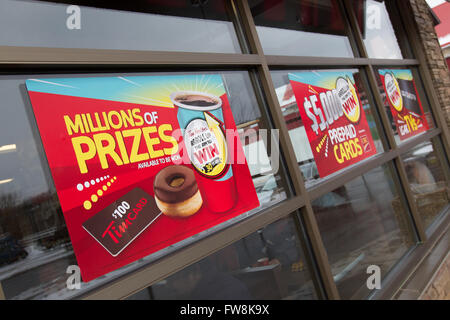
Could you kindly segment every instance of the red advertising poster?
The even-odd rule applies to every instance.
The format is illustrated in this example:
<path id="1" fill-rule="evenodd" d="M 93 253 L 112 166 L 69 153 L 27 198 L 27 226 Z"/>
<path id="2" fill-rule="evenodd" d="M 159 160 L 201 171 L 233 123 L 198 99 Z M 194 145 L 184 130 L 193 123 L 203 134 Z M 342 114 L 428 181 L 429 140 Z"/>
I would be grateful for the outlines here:
<path id="1" fill-rule="evenodd" d="M 353 73 L 349 71 L 304 71 L 306 72 L 290 73 L 289 78 L 298 106 L 299 110 L 314 157 L 320 177 L 324 177 L 376 154 L 376 150 L 361 102 L 357 91 L 355 87 Z"/>
<path id="2" fill-rule="evenodd" d="M 386 102 L 389 106 L 397 129 L 400 140 L 404 140 L 411 137 L 426 131 L 429 127 L 418 95 L 411 71 L 407 69 L 403 70 L 397 69 L 380 69 L 379 74 L 386 96 Z"/>
<path id="3" fill-rule="evenodd" d="M 217 225 L 258 206 L 259 203 L 241 145 L 238 136 L 233 140 L 224 134 L 227 129 L 237 129 L 220 75 L 188 75 L 184 76 L 163 76 L 39 79 L 28 79 L 26 84 L 46 155 L 82 277 L 86 282 Z"/>

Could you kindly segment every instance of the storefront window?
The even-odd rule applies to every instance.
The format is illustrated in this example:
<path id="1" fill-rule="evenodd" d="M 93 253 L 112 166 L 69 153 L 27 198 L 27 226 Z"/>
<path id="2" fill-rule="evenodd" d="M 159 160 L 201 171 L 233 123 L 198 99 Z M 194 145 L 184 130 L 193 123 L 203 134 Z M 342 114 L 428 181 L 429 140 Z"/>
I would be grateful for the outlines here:
<path id="1" fill-rule="evenodd" d="M 370 292 L 366 285 L 367 277 L 367 267 L 371 265 L 379 266 L 382 280 L 385 275 L 402 256 L 414 242 L 409 221 L 407 217 L 408 212 L 405 210 L 394 183 L 390 165 L 383 165 L 315 200 L 312 205 L 332 269 L 332 273 L 342 299 L 365 299 Z"/>
<path id="2" fill-rule="evenodd" d="M 267 226 L 210 256 L 145 289 L 129 298 L 133 300 L 137 299 L 176 300 L 182 299 L 197 300 L 241 300 L 248 299 L 265 300 L 269 299 L 306 300 L 317 299 L 306 260 L 298 238 L 296 228 L 291 218 L 286 218 Z"/>
<path id="3" fill-rule="evenodd" d="M 249 167 L 260 205 L 259 207 L 218 225 L 195 236 L 153 254 L 97 279 L 81 285 L 82 290 L 67 290 L 66 283 L 69 274 L 65 273 L 69 266 L 77 264 L 46 159 L 25 84 L 25 80 L 31 78 L 39 78 L 52 83 L 54 76 L 44 75 L 22 76 L 4 76 L 0 78 L 0 94 L 3 98 L 0 108 L 0 160 L 2 164 L 0 171 L 0 279 L 3 290 L 7 299 L 28 299 L 67 298 L 75 296 L 124 274 L 176 249 L 241 220 L 287 198 L 279 164 L 271 161 L 263 138 L 259 130 L 267 128 L 267 122 L 263 121 L 248 73 L 234 71 L 232 72 L 220 72 L 227 94 L 235 122 L 239 129 L 241 141 L 246 157 L 254 161 Z M 111 78 L 111 74 L 99 75 L 70 75 L 66 78 L 107 77 Z M 206 86 L 207 74 L 219 74 L 211 71 L 201 73 Z M 129 81 L 126 77 L 131 75 L 119 74 L 118 81 Z M 256 150 L 259 157 L 249 155 Z M 157 75 L 156 73 L 138 74 L 139 75 Z"/>
<path id="4" fill-rule="evenodd" d="M 410 188 L 414 196 L 415 201 L 425 227 L 429 227 L 436 217 L 444 208 L 448 207 L 450 199 L 450 191 L 447 178 L 448 174 L 443 165 L 437 152 L 439 142 L 436 138 L 431 141 L 424 142 L 416 146 L 402 156 L 410 185 Z"/>
<path id="5" fill-rule="evenodd" d="M 433 118 L 427 102 L 420 93 L 421 83 L 417 81 L 414 73 L 414 69 L 384 69 L 379 68 L 377 74 L 378 86 L 389 118 L 396 142 L 399 144 L 430 129 L 435 127 Z"/>
<path id="6" fill-rule="evenodd" d="M 9 47 L 1 62 L 5 67 L 0 83 L 0 299 L 70 299 L 112 296 L 134 300 L 190 299 L 306 300 L 336 297 L 321 271 L 330 270 L 341 299 L 376 298 L 379 292 L 368 288 L 369 267 L 381 270 L 382 287 L 391 280 L 386 276 L 404 272 L 403 260 L 422 239 L 422 221 L 427 233 L 433 232 L 450 208 L 450 171 L 441 139 L 446 138 L 433 120 L 428 79 L 422 79 L 418 63 L 400 59 L 413 57 L 407 41 L 420 41 L 406 35 L 403 18 L 395 16 L 399 9 L 395 1 L 359 0 L 344 3 L 338 0 L 142 0 L 130 1 L 0 0 L 0 47 Z M 321 237 L 306 239 L 312 217 L 299 215 L 306 208 L 312 209 Z M 386 138 L 386 114 L 399 149 L 387 152 L 392 142 Z M 304 179 L 302 186 L 291 165 L 292 150 Z M 278 137 L 280 114 L 284 119 L 290 140 L 283 134 Z M 83 52 L 82 64 L 59 57 Z M 94 71 L 100 53 L 112 64 Z M 375 70 L 379 93 L 368 80 L 367 70 Z M 358 32 L 358 23 L 368 56 L 361 57 Z M 81 275 L 81 286 L 70 287 L 69 277 Z M 156 65 L 159 56 L 171 52 L 168 64 Z M 380 95 L 386 111 L 375 107 L 374 94 Z M 129 60 L 127 56 L 146 55 L 145 61 Z M 153 269 L 158 264 L 172 264 L 166 271 Z M 182 256 L 191 249 L 196 252 L 187 262 Z M 130 287 L 126 282 L 133 278 L 141 283 Z M 145 272 L 155 272 L 153 279 L 144 279 Z M 296 191 L 305 187 L 309 196 Z M 258 225 L 242 230 L 255 220 Z M 413 206 L 419 216 L 409 214 Z M 256 34 L 247 28 L 256 25 Z"/>
<path id="7" fill-rule="evenodd" d="M 346 33 L 345 23 L 341 15 L 338 1 L 334 0 L 327 0 L 318 2 L 314 1 L 300 0 L 251 0 L 249 3 L 256 26 L 257 31 L 265 54 L 276 55 L 309 56 L 348 57 L 353 57 L 353 53 Z"/>
<path id="8" fill-rule="evenodd" d="M 300 70 L 278 71 L 271 72 L 279 103 L 283 113 L 298 162 L 307 186 L 315 185 L 325 177 L 346 167 L 346 163 L 353 160 L 340 152 L 340 144 L 353 139 L 358 139 L 362 144 L 364 139 L 368 142 L 362 151 L 355 153 L 356 160 L 363 161 L 367 158 L 364 153 L 368 155 L 383 152 L 383 146 L 375 122 L 373 113 L 368 98 L 368 94 L 362 81 L 360 72 L 356 69 L 342 70 L 324 70 L 304 71 Z M 323 125 L 323 130 L 320 129 L 321 117 L 317 108 L 317 134 L 311 133 L 315 129 L 314 124 L 305 126 L 304 122 L 309 120 L 310 114 L 303 113 L 303 119 L 299 108 L 305 108 L 305 99 L 309 100 L 311 96 L 315 96 L 314 100 L 317 107 L 322 104 L 320 101 L 322 92 L 335 91 L 337 78 L 352 77 L 351 82 L 357 93 L 357 99 L 362 107 L 361 112 L 365 116 L 352 123 L 342 112 L 333 117 L 333 122 L 327 126 Z M 365 126 L 365 133 L 357 137 L 357 133 L 346 136 L 334 137 L 335 130 L 344 130 L 350 126 L 360 133 L 360 126 Z M 319 166 L 330 169 L 335 166 L 334 172 L 323 170 L 325 173 L 321 175 L 316 162 L 318 158 L 321 163 Z M 327 114 L 324 109 L 322 114 L 325 120 Z M 333 104 L 342 108 L 340 102 Z M 316 112 L 311 107 L 311 112 Z"/>
<path id="9" fill-rule="evenodd" d="M 367 52 L 370 58 L 391 59 L 403 59 L 402 54 L 384 1 L 383 2 L 372 0 L 354 0 L 354 8 Z"/>
<path id="10" fill-rule="evenodd" d="M 104 49 L 173 51 L 196 52 L 240 53 L 241 49 L 230 15 L 230 9 L 227 1 L 209 1 L 161 0 L 122 2 L 84 1 L 86 6 L 71 5 L 69 1 L 54 1 L 0 0 L 0 30 L 14 30 L 14 32 L 0 32 L 0 45 L 11 46 Z M 108 7 L 104 8 L 106 2 Z"/>

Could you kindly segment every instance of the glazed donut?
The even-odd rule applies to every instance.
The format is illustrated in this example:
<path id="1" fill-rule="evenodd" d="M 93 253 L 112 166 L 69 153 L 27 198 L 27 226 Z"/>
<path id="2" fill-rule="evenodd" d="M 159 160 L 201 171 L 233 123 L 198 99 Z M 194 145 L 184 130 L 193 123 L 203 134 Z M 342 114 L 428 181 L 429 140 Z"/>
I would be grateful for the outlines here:
<path id="1" fill-rule="evenodd" d="M 181 165 L 174 165 L 166 167 L 157 173 L 154 180 L 154 185 L 155 201 L 158 207 L 165 215 L 173 217 L 187 217 L 196 213 L 201 207 L 203 202 L 195 177 L 194 172 L 188 167 Z"/>

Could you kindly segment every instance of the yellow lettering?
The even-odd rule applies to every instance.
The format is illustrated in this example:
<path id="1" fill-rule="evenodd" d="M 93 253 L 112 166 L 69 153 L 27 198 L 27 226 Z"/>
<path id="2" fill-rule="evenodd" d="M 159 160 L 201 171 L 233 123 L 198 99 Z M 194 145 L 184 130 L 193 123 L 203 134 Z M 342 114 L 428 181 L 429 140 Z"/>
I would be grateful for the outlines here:
<path id="1" fill-rule="evenodd" d="M 130 125 L 130 126 L 134 127 L 135 125 L 133 117 L 131 113 L 131 110 L 127 110 L 127 114 L 124 110 L 120 110 L 120 114 L 122 118 L 124 126 L 125 127 L 127 128 L 129 123 Z"/>
<path id="2" fill-rule="evenodd" d="M 353 142 L 354 146 L 355 147 L 357 156 L 359 156 L 363 154 L 363 150 L 359 143 L 359 138 L 356 138 L 353 140 L 350 141 Z"/>
<path id="3" fill-rule="evenodd" d="M 64 115 L 64 119 L 66 126 L 67 131 L 69 135 L 73 135 L 71 134 L 76 133 L 82 132 L 80 133 L 85 133 L 84 126 L 83 128 L 82 120 L 79 114 L 76 114 L 74 119 L 74 123 L 68 115 Z"/>
<path id="4" fill-rule="evenodd" d="M 94 113 L 94 117 L 97 124 L 97 126 L 100 132 L 101 131 L 107 130 L 107 128 L 103 126 L 102 126 L 100 118 L 98 113 L 96 113 L 98 112 Z"/>
<path id="5" fill-rule="evenodd" d="M 157 130 L 155 126 L 149 126 L 151 127 L 146 127 L 142 128 L 142 130 L 146 144 L 151 158 L 155 158 L 159 157 L 164 156 L 164 152 L 161 150 L 154 150 L 154 145 L 160 143 L 160 139 L 158 138 L 150 138 L 150 133 L 154 133 L 158 131 Z"/>
<path id="6" fill-rule="evenodd" d="M 97 150 L 99 160 L 103 169 L 107 169 L 109 166 L 108 161 L 105 155 L 109 155 L 113 159 L 115 163 L 119 166 L 124 165 L 120 157 L 115 151 L 115 140 L 110 134 L 106 133 L 98 133 L 93 136 Z M 103 142 L 106 142 L 107 144 L 103 146 Z"/>
<path id="7" fill-rule="evenodd" d="M 130 162 L 133 163 L 141 161 L 148 160 L 149 158 L 149 154 L 147 153 L 138 154 L 141 138 L 142 133 L 141 129 L 137 128 L 139 129 L 134 129 L 124 130 L 122 133 L 123 137 L 134 137 L 132 144 L 132 146 L 130 156 Z"/>
<path id="8" fill-rule="evenodd" d="M 101 129 L 94 127 L 91 117 L 91 116 L 88 112 L 86 115 L 87 121 L 89 125 L 89 127 L 91 131 L 92 132 L 96 132 L 101 131 Z"/>
<path id="9" fill-rule="evenodd" d="M 79 168 L 81 173 L 83 174 L 88 172 L 87 168 L 86 161 L 91 159 L 95 156 L 96 152 L 96 148 L 94 143 L 91 138 L 84 136 L 78 136 L 80 137 L 75 137 L 71 139 L 73 147 L 76 157 Z M 84 153 L 81 146 L 82 144 L 86 145 L 88 149 Z"/>
<path id="10" fill-rule="evenodd" d="M 122 135 L 120 131 L 116 131 L 115 134 L 117 142 L 120 152 L 124 165 L 130 163 L 124 141 Z"/>
<path id="11" fill-rule="evenodd" d="M 142 126 L 144 124 L 144 120 L 142 116 L 139 115 L 140 111 L 141 110 L 137 108 L 133 108 L 135 109 L 132 109 L 132 113 L 135 120 L 135 125 L 138 126 Z"/>
<path id="12" fill-rule="evenodd" d="M 344 162 L 344 159 L 339 157 L 337 154 L 337 150 L 339 145 L 335 145 L 333 149 L 335 157 L 338 163 L 341 164 Z"/>
<path id="13" fill-rule="evenodd" d="M 345 152 L 346 150 L 346 154 L 348 157 L 347 161 L 348 160 L 354 157 L 354 155 L 351 149 L 351 147 L 349 143 L 349 142 L 346 141 L 342 144 L 344 144 Z"/>
<path id="14" fill-rule="evenodd" d="M 117 111 L 111 111 L 109 112 L 108 113 L 108 120 L 110 124 L 110 126 L 114 129 L 120 129 L 122 126 L 122 119 L 120 115 Z M 118 122 L 116 123 L 113 122 L 113 116 L 115 116 L 116 117 Z"/>
<path id="15" fill-rule="evenodd" d="M 170 155 L 175 154 L 178 150 L 178 144 L 175 138 L 170 135 L 166 135 L 164 131 L 172 131 L 173 129 L 171 124 L 163 124 L 159 126 L 158 131 L 160 137 L 162 141 L 173 144 L 171 148 L 164 148 L 164 154 L 166 155 Z"/>
<path id="16" fill-rule="evenodd" d="M 106 112 L 102 112 L 103 119 L 106 127 L 106 130 L 109 130 L 110 128 L 110 127 L 107 116 Z"/>
<path id="17" fill-rule="evenodd" d="M 86 119 L 86 115 L 85 114 L 81 114 L 81 115 L 83 122 L 86 134 L 87 133 L 91 132 L 90 131 L 89 126 Z"/>

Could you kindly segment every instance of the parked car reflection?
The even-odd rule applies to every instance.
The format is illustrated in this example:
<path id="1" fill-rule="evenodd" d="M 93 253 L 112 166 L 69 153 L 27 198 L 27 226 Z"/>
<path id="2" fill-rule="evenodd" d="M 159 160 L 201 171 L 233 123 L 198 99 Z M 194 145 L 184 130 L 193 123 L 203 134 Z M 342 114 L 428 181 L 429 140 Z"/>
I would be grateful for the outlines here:
<path id="1" fill-rule="evenodd" d="M 16 238 L 7 233 L 0 236 L 0 266 L 5 264 L 9 264 L 21 259 L 24 259 L 28 254 Z"/>

